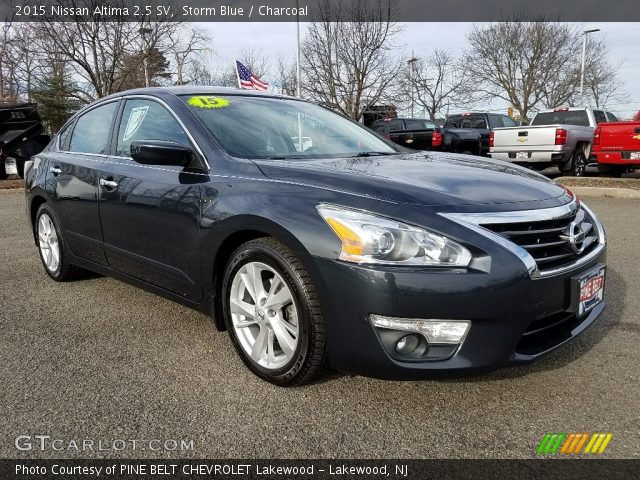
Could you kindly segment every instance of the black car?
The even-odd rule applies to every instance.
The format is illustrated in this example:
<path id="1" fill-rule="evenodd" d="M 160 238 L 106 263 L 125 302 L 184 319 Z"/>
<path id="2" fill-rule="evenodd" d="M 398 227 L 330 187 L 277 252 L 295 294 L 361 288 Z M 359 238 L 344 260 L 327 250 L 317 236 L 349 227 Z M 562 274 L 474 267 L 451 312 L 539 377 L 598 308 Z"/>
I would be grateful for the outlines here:
<path id="1" fill-rule="evenodd" d="M 365 128 L 319 106 L 292 98 L 219 88 L 179 87 L 128 91 L 99 100 L 76 114 L 26 168 L 27 212 L 46 272 L 56 281 L 67 281 L 83 269 L 110 275 L 212 314 L 217 329 L 227 330 L 242 360 L 258 375 L 281 386 L 309 382 L 328 365 L 343 371 L 385 378 L 422 378 L 435 375 L 486 371 L 503 365 L 529 363 L 577 336 L 604 311 L 605 231 L 594 214 L 569 191 L 527 169 L 481 158 L 433 152 L 406 153 Z"/>
<path id="2" fill-rule="evenodd" d="M 457 114 L 448 116 L 443 127 L 447 131 L 458 131 L 473 132 L 480 141 L 479 154 L 483 156 L 487 156 L 490 149 L 489 140 L 490 134 L 495 128 L 513 127 L 518 125 L 511 117 L 502 114 L 477 112 Z"/>

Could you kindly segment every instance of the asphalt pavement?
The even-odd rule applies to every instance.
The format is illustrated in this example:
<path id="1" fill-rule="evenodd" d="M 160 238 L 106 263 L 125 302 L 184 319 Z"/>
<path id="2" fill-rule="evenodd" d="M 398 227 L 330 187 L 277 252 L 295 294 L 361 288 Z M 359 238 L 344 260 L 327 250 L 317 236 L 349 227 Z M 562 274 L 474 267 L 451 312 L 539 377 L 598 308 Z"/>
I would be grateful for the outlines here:
<path id="1" fill-rule="evenodd" d="M 640 256 L 640 200 L 586 199 L 607 227 L 609 248 L 605 314 L 581 338 L 533 366 L 506 369 L 486 376 L 463 379 L 413 382 L 392 382 L 333 374 L 311 386 L 286 390 L 263 382 L 250 373 L 235 354 L 226 333 L 218 333 L 207 316 L 112 279 L 94 276 L 69 283 L 55 283 L 45 274 L 25 218 L 23 192 L 0 192 L 0 458 L 186 457 L 245 458 L 365 458 L 534 457 L 537 444 L 546 432 L 613 432 L 614 436 L 603 457 L 640 457 Z M 131 440 L 153 440 L 169 441 L 169 451 L 131 450 Z M 35 443 L 36 435 L 49 435 L 61 451 Z M 172 441 L 193 441 L 193 448 L 181 451 L 173 447 Z M 72 448 L 84 439 L 96 442 L 91 449 Z M 116 450 L 114 440 L 126 440 L 129 448 Z M 19 442 L 24 451 L 16 449 L 15 438 L 26 434 Z M 97 441 L 105 442 L 102 451 L 97 450 Z"/>

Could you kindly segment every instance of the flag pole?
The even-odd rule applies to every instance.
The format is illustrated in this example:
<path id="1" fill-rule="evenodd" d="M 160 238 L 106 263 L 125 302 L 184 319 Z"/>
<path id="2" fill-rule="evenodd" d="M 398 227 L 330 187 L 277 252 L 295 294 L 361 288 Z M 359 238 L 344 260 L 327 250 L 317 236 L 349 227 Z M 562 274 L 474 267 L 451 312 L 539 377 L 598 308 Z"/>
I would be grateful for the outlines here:
<path id="1" fill-rule="evenodd" d="M 235 69 L 238 85 L 238 89 L 242 89 L 241 83 L 240 82 L 240 78 L 238 70 L 238 66 L 237 59 L 234 63 L 235 65 Z"/>
<path id="2" fill-rule="evenodd" d="M 300 43 L 300 30 L 299 7 L 299 0 L 296 0 L 296 25 L 297 47 L 296 77 L 297 86 L 296 90 L 298 99 L 301 97 L 301 75 L 300 64 L 301 60 Z"/>

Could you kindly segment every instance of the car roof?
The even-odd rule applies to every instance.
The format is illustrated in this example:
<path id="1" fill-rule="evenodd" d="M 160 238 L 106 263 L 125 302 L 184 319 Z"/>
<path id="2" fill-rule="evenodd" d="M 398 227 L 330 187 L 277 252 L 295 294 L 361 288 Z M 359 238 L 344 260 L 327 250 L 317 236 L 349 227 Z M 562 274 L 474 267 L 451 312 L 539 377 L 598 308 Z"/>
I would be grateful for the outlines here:
<path id="1" fill-rule="evenodd" d="M 261 97 L 291 99 L 297 100 L 297 98 L 289 96 L 266 91 L 260 91 L 226 87 L 212 86 L 197 86 L 190 85 L 186 86 L 153 87 L 132 89 L 116 93 L 108 97 L 115 98 L 131 95 L 151 95 L 155 96 L 159 94 L 188 95 L 237 95 Z"/>

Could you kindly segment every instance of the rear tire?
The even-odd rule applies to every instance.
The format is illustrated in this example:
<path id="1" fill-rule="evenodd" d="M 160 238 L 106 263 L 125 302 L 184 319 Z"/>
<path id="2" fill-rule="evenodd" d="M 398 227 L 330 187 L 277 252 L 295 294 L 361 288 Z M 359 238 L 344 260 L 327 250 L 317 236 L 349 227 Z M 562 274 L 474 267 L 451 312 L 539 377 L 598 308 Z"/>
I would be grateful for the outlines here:
<path id="1" fill-rule="evenodd" d="M 572 175 L 570 176 L 582 177 L 586 175 L 586 170 L 588 162 L 583 150 L 580 148 L 573 153 L 568 169 L 561 169 L 561 173 Z"/>
<path id="2" fill-rule="evenodd" d="M 68 262 L 60 227 L 56 216 L 52 209 L 46 204 L 41 205 L 37 213 L 34 227 L 41 260 L 48 275 L 54 280 L 60 282 L 70 281 L 77 277 L 80 270 L 76 267 Z"/>
<path id="3" fill-rule="evenodd" d="M 296 255 L 280 242 L 272 238 L 261 238 L 244 244 L 233 253 L 226 267 L 222 287 L 222 308 L 224 320 L 233 344 L 244 363 L 258 376 L 272 383 L 282 386 L 295 386 L 310 382 L 323 372 L 326 362 L 326 333 L 324 320 L 316 290 L 309 275 Z"/>

